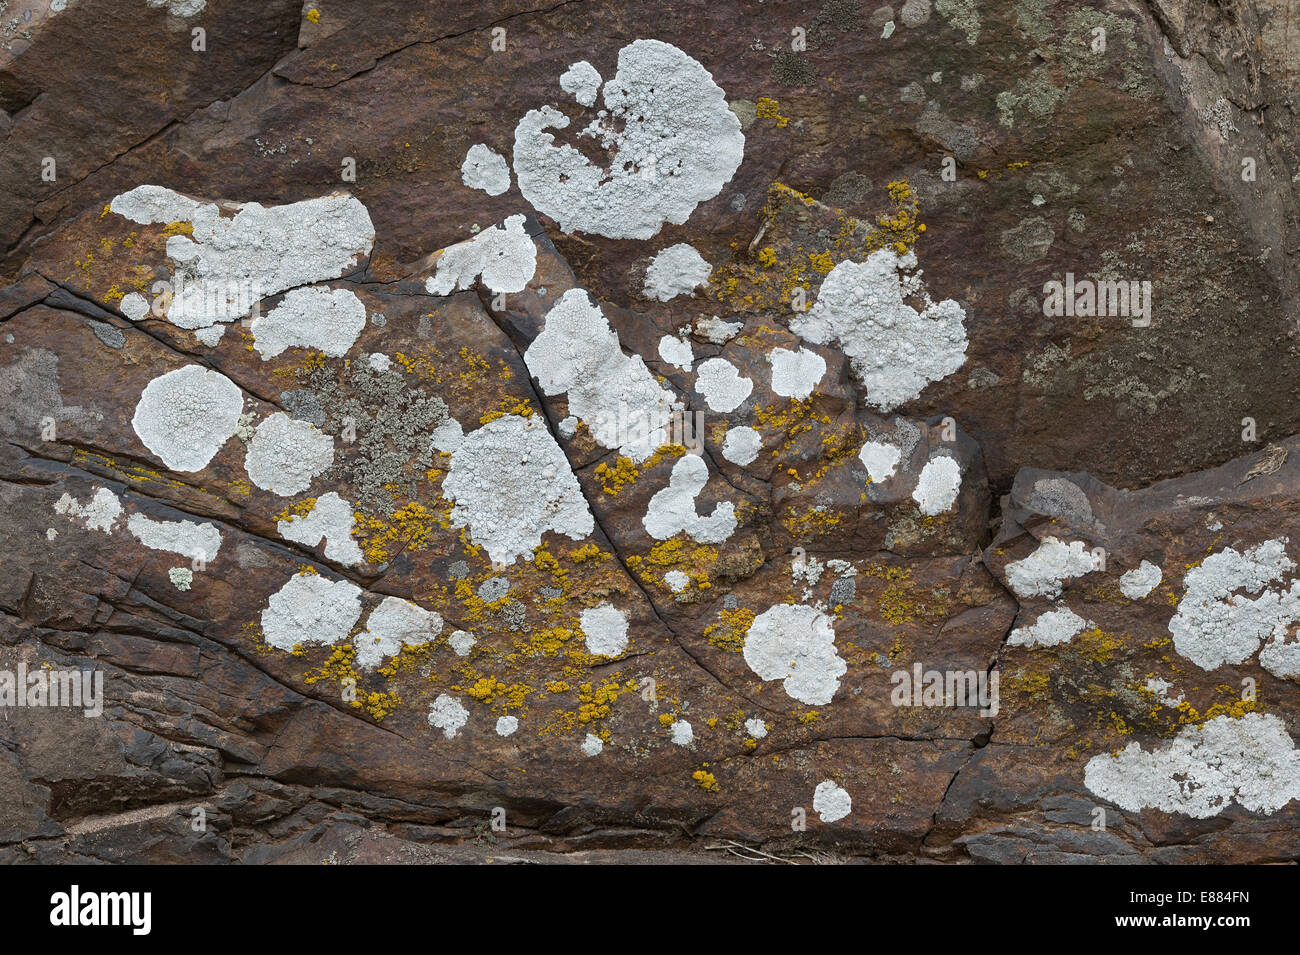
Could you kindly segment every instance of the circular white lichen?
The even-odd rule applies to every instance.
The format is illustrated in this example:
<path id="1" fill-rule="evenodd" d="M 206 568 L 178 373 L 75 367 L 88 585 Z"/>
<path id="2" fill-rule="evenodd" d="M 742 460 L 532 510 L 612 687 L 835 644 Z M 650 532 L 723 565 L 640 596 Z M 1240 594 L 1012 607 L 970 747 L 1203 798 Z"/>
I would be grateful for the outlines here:
<path id="1" fill-rule="evenodd" d="M 472 238 L 445 249 L 437 260 L 435 275 L 426 280 L 426 290 L 433 295 L 448 295 L 454 291 L 471 288 L 478 277 L 487 289 L 495 293 L 515 293 L 523 290 L 535 274 L 537 249 L 535 244 L 524 228 L 524 215 L 515 215 L 507 218 L 503 224 L 483 231 Z"/>
<path id="2" fill-rule="evenodd" d="M 920 395 L 926 385 L 950 375 L 964 363 L 967 343 L 963 309 L 953 300 L 934 303 L 925 296 L 925 308 L 919 312 L 905 301 L 905 296 L 924 295 L 918 276 L 903 278 L 899 272 L 916 268 L 916 260 L 912 252 L 900 257 L 890 248 L 871 253 L 865 263 L 839 262 L 825 278 L 813 307 L 791 320 L 790 329 L 815 345 L 837 342 L 867 391 L 867 405 L 886 412 Z"/>
<path id="3" fill-rule="evenodd" d="M 514 734 L 518 728 L 519 722 L 516 716 L 505 715 L 498 718 L 495 728 L 497 734 L 502 737 L 508 737 Z"/>
<path id="4" fill-rule="evenodd" d="M 603 86 L 604 114 L 578 134 L 596 141 L 614 155 L 608 168 L 594 163 L 570 144 L 557 144 L 552 129 L 567 129 L 571 120 L 551 105 L 530 111 L 516 124 L 513 161 L 519 188 L 527 200 L 539 211 L 556 220 L 565 232 L 580 231 L 616 238 L 649 239 L 659 232 L 665 222 L 681 225 L 700 203 L 716 196 L 735 173 L 743 157 L 744 139 L 739 122 L 711 75 L 701 64 L 676 47 L 657 40 L 639 39 L 620 50 L 616 75 Z"/>
<path id="5" fill-rule="evenodd" d="M 443 621 L 439 614 L 427 610 L 410 601 L 388 595 L 371 613 L 366 622 L 366 629 L 356 635 L 353 642 L 356 648 L 355 665 L 362 669 L 374 669 L 386 658 L 395 656 L 406 646 L 419 646 L 427 643 L 441 632 Z"/>
<path id="6" fill-rule="evenodd" d="M 527 419 L 517 415 L 504 415 L 467 434 L 452 457 L 442 493 L 455 504 L 450 517 L 454 527 L 468 526 L 474 542 L 486 548 L 492 561 L 510 564 L 540 545 L 544 531 L 551 530 L 578 541 L 591 533 L 595 523 L 569 462 L 538 415 Z"/>
<path id="7" fill-rule="evenodd" d="M 626 650 L 627 642 L 628 620 L 624 613 L 607 602 L 596 607 L 585 609 L 580 616 L 580 624 L 588 651 L 593 654 L 613 657 L 621 654 Z"/>
<path id="8" fill-rule="evenodd" d="M 678 720 L 671 724 L 670 731 L 673 744 L 685 747 L 690 745 L 694 740 L 693 729 L 690 723 L 684 720 Z"/>
<path id="9" fill-rule="evenodd" d="M 691 295 L 695 289 L 706 285 L 712 272 L 712 267 L 693 246 L 687 243 L 677 243 L 658 252 L 647 269 L 643 290 L 643 295 L 647 298 L 667 301 L 680 295 Z"/>
<path id="10" fill-rule="evenodd" d="M 796 352 L 777 347 L 768 355 L 772 366 L 771 387 L 774 393 L 780 396 L 803 400 L 811 394 L 826 372 L 826 362 L 819 354 L 802 347 Z"/>
<path id="11" fill-rule="evenodd" d="M 859 453 L 859 458 L 866 467 L 872 483 L 880 484 L 894 476 L 901 457 L 900 449 L 889 443 L 869 441 L 864 444 Z"/>
<path id="12" fill-rule="evenodd" d="M 243 396 L 238 386 L 221 374 L 198 365 L 188 365 L 152 380 L 143 390 L 132 420 L 133 429 L 144 445 L 173 471 L 194 472 L 204 468 L 236 430 L 243 407 Z"/>
<path id="13" fill-rule="evenodd" d="M 500 195 L 510 188 L 510 172 L 505 158 L 484 144 L 475 144 L 468 150 L 461 167 L 462 182 L 468 187 L 481 190 L 490 196 Z"/>
<path id="14" fill-rule="evenodd" d="M 571 94 L 580 105 L 590 108 L 595 102 L 603 79 L 593 65 L 584 60 L 572 64 L 560 77 L 560 86 L 566 92 Z"/>
<path id="15" fill-rule="evenodd" d="M 673 335 L 664 335 L 658 343 L 658 354 L 661 360 L 682 370 L 689 371 L 694 360 L 693 349 L 690 341 Z"/>
<path id="16" fill-rule="evenodd" d="M 754 618 L 745 640 L 743 655 L 751 670 L 762 680 L 783 680 L 785 692 L 792 698 L 810 705 L 825 705 L 830 703 L 848 666 L 838 657 L 834 643 L 834 632 L 830 618 L 815 607 L 795 604 L 778 604 Z"/>
<path id="17" fill-rule="evenodd" d="M 766 737 L 768 733 L 767 725 L 762 719 L 756 718 L 747 719 L 745 723 L 746 732 L 755 739 L 761 739 Z"/>
<path id="18" fill-rule="evenodd" d="M 459 656 L 466 657 L 477 642 L 473 635 L 463 630 L 456 630 L 449 636 L 448 641 L 454 652 Z"/>
<path id="19" fill-rule="evenodd" d="M 960 466 L 956 460 L 946 455 L 939 455 L 927 461 L 920 474 L 917 485 L 912 494 L 922 514 L 929 516 L 937 515 L 950 510 L 958 498 L 961 484 L 961 475 Z"/>
<path id="20" fill-rule="evenodd" d="M 813 809 L 817 811 L 822 822 L 834 822 L 845 817 L 851 812 L 852 801 L 847 791 L 831 780 L 824 780 L 815 788 L 813 800 Z"/>
<path id="21" fill-rule="evenodd" d="M 683 572 L 679 570 L 671 570 L 664 575 L 664 582 L 674 594 L 683 592 L 689 585 L 691 579 Z"/>
<path id="22" fill-rule="evenodd" d="M 729 429 L 725 436 L 722 449 L 724 459 L 741 466 L 746 466 L 754 461 L 758 456 L 762 447 L 762 438 L 760 433 L 752 427 L 746 426 L 738 426 Z"/>
<path id="23" fill-rule="evenodd" d="M 261 616 L 261 625 L 266 644 L 288 652 L 300 644 L 332 644 L 347 637 L 361 613 L 361 589 L 347 580 L 332 581 L 318 574 L 303 572 L 292 577 L 270 599 Z"/>
<path id="24" fill-rule="evenodd" d="M 258 487 L 281 496 L 288 496 L 307 490 L 314 477 L 331 466 L 334 458 L 334 439 L 307 422 L 296 419 L 283 412 L 278 412 L 270 416 L 259 425 L 249 445 L 245 460 L 245 468 L 250 480 Z"/>
<path id="25" fill-rule="evenodd" d="M 581 751 L 588 757 L 593 757 L 600 754 L 603 750 L 604 744 L 601 738 L 591 733 L 588 733 L 581 747 Z"/>
<path id="26" fill-rule="evenodd" d="M 751 379 L 740 376 L 739 371 L 731 362 L 721 358 L 712 358 L 702 363 L 697 370 L 695 390 L 704 397 L 709 408 L 714 411 L 728 413 L 739 407 L 751 393 L 753 389 L 753 383 Z"/>
<path id="27" fill-rule="evenodd" d="M 445 738 L 450 739 L 454 738 L 462 727 L 467 724 L 469 713 L 459 700 L 446 694 L 440 694 L 431 706 L 427 719 L 430 725 L 442 730 Z"/>
<path id="28" fill-rule="evenodd" d="M 331 357 L 343 357 L 357 340 L 366 325 L 366 310 L 359 298 L 350 290 L 314 286 L 290 290 L 279 304 L 251 322 L 250 331 L 254 338 L 254 347 L 264 360 L 278 356 L 288 348 L 296 346 L 317 349 Z"/>
<path id="29" fill-rule="evenodd" d="M 149 303 L 143 296 L 136 292 L 130 292 L 123 297 L 120 304 L 120 309 L 125 316 L 133 321 L 138 321 L 146 317 L 150 311 Z"/>
<path id="30" fill-rule="evenodd" d="M 1162 572 L 1160 567 L 1144 559 L 1138 568 L 1134 568 L 1121 575 L 1120 582 L 1120 589 L 1124 596 L 1134 600 L 1146 597 L 1162 581 Z"/>

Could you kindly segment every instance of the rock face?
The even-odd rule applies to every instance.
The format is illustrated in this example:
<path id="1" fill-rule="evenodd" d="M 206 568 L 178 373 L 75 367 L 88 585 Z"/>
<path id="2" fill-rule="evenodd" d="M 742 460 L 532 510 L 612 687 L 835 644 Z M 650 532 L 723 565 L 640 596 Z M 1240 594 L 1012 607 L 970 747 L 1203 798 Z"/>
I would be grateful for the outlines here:
<path id="1" fill-rule="evenodd" d="M 0 525 L 0 862 L 933 860 L 949 862 L 1272 862 L 1300 856 L 1300 466 L 1294 118 L 1285 6 L 1276 0 L 859 4 L 699 2 L 524 4 L 74 0 L 10 4 L 0 36 Z"/>

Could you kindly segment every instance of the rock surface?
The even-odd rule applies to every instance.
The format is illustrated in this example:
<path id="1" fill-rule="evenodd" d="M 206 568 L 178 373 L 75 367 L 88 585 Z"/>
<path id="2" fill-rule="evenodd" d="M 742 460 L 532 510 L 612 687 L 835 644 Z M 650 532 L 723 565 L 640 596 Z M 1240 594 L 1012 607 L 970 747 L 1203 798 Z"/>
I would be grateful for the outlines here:
<path id="1" fill-rule="evenodd" d="M 1279 1 L 824 3 L 482 3 L 74 0 L 56 4 L 11 0 L 0 24 L 0 630 L 0 862 L 607 862 L 611 861 L 1276 862 L 1300 857 L 1300 473 L 1295 112 L 1286 6 Z M 1125 311 L 1052 313 L 1050 283 L 1138 282 Z M 55 707 L 37 689 L 86 672 L 86 699 Z"/>

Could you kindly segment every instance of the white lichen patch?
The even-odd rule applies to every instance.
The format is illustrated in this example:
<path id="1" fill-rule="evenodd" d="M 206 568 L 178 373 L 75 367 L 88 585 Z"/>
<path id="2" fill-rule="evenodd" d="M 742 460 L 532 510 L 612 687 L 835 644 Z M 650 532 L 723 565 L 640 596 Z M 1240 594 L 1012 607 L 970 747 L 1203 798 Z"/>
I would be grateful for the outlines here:
<path id="1" fill-rule="evenodd" d="M 1169 625 L 1176 651 L 1203 669 L 1212 670 L 1222 665 L 1243 663 L 1276 629 L 1300 620 L 1300 582 L 1293 582 L 1288 590 L 1264 589 L 1297 566 L 1285 553 L 1286 539 L 1272 539 L 1240 553 L 1229 547 L 1206 558 L 1200 565 L 1189 570 L 1184 579 L 1184 594 Z"/>
<path id="2" fill-rule="evenodd" d="M 847 672 L 847 666 L 836 652 L 831 619 L 815 607 L 799 604 L 779 604 L 756 616 L 746 636 L 743 656 L 750 669 L 762 680 L 783 680 L 785 692 L 792 698 L 808 705 L 825 705 L 830 703 L 840 684 L 840 678 Z"/>
<path id="3" fill-rule="evenodd" d="M 204 468 L 236 430 L 243 407 L 243 395 L 239 388 L 224 375 L 197 365 L 188 365 L 152 380 L 143 390 L 132 419 L 132 428 L 143 444 L 172 471 L 195 472 Z"/>
<path id="4" fill-rule="evenodd" d="M 118 496 L 107 488 L 100 487 L 96 489 L 90 500 L 84 505 L 79 504 L 70 494 L 65 494 L 54 504 L 54 510 L 62 515 L 81 520 L 87 529 L 110 533 L 123 512 Z"/>
<path id="5" fill-rule="evenodd" d="M 869 477 L 872 483 L 880 484 L 894 476 L 901 458 L 900 448 L 888 443 L 868 440 L 862 447 L 858 456 L 867 469 Z"/>
<path id="6" fill-rule="evenodd" d="M 173 235 L 167 242 L 167 253 L 177 268 L 172 278 L 173 296 L 165 317 L 180 328 L 196 329 L 246 316 L 256 300 L 297 287 L 343 276 L 373 247 L 375 229 L 363 204 L 352 196 L 337 194 L 270 208 L 254 202 L 233 206 L 234 215 L 224 215 L 216 203 L 201 203 L 161 186 L 145 185 L 113 198 L 110 210 L 138 224 L 191 223 L 193 233 Z"/>
<path id="7" fill-rule="evenodd" d="M 334 457 L 334 439 L 307 422 L 294 418 L 283 412 L 276 412 L 259 425 L 249 445 L 245 458 L 245 468 L 250 480 L 258 487 L 281 496 L 288 496 L 307 491 L 313 478 L 332 465 Z"/>
<path id="8" fill-rule="evenodd" d="M 580 748 L 583 754 L 589 757 L 593 757 L 599 755 L 603 750 L 604 744 L 601 738 L 589 732 Z"/>
<path id="9" fill-rule="evenodd" d="M 185 592 L 190 590 L 192 586 L 194 577 L 193 571 L 189 568 L 185 567 L 175 567 L 168 570 L 168 576 L 169 580 L 178 591 Z"/>
<path id="10" fill-rule="evenodd" d="M 797 352 L 777 347 L 768 356 L 772 367 L 771 390 L 779 396 L 802 400 L 806 399 L 820 382 L 826 371 L 826 361 L 817 353 L 801 347 Z"/>
<path id="11" fill-rule="evenodd" d="M 814 791 L 813 802 L 814 811 L 818 812 L 820 820 L 825 823 L 834 822 L 847 816 L 852 810 L 852 801 L 847 791 L 832 780 L 825 780 L 817 785 Z"/>
<path id="12" fill-rule="evenodd" d="M 714 411 L 726 413 L 733 411 L 741 405 L 753 390 L 753 380 L 740 376 L 739 371 L 731 362 L 721 358 L 713 358 L 704 362 L 698 367 L 695 388 L 704 398 L 709 408 Z"/>
<path id="13" fill-rule="evenodd" d="M 664 575 L 664 582 L 671 592 L 675 594 L 683 592 L 689 586 L 690 578 L 683 572 L 679 570 L 671 570 Z"/>
<path id="14" fill-rule="evenodd" d="M 464 439 L 464 433 L 463 428 L 459 421 L 454 418 L 449 417 L 446 422 L 435 428 L 431 436 L 431 443 L 434 449 L 443 453 L 451 454 L 458 450 Z"/>
<path id="15" fill-rule="evenodd" d="M 1174 688 L 1174 684 L 1161 678 L 1149 677 L 1145 682 L 1144 687 L 1156 697 L 1164 706 L 1177 707 L 1184 701 L 1184 694 L 1179 693 L 1177 697 L 1172 696 L 1170 692 Z"/>
<path id="16" fill-rule="evenodd" d="M 761 718 L 752 718 L 745 721 L 745 725 L 746 731 L 750 737 L 757 739 L 761 739 L 766 737 L 768 733 L 767 725 Z"/>
<path id="17" fill-rule="evenodd" d="M 1064 580 L 1083 576 L 1098 569 L 1098 558 L 1088 551 L 1083 541 L 1064 542 L 1055 537 L 1049 536 L 1042 539 L 1035 550 L 1023 559 L 1006 565 L 1005 572 L 1009 586 L 1020 598 L 1037 597 L 1059 598 Z"/>
<path id="18" fill-rule="evenodd" d="M 318 497 L 307 515 L 293 514 L 286 520 L 277 521 L 277 530 L 282 538 L 314 548 L 324 539 L 324 556 L 328 559 L 348 566 L 362 563 L 363 555 L 352 535 L 355 521 L 354 509 L 347 500 L 332 491 Z"/>
<path id="19" fill-rule="evenodd" d="M 677 243 L 658 252 L 648 267 L 643 288 L 643 296 L 663 302 L 681 295 L 692 295 L 695 289 L 707 285 L 713 268 L 694 247 L 687 243 Z"/>
<path id="20" fill-rule="evenodd" d="M 583 610 L 580 616 L 580 625 L 588 652 L 598 656 L 617 657 L 626 651 L 628 642 L 628 621 L 625 613 L 608 603 L 603 603 L 596 607 Z"/>
<path id="21" fill-rule="evenodd" d="M 721 346 L 725 344 L 737 335 L 743 327 L 743 322 L 725 322 L 717 316 L 708 316 L 699 320 L 695 324 L 695 333 L 710 343 Z"/>
<path id="22" fill-rule="evenodd" d="M 688 454 L 678 459 L 671 473 L 669 485 L 659 491 L 652 497 L 642 521 L 647 532 L 657 540 L 666 540 L 683 531 L 700 543 L 721 543 L 730 537 L 737 525 L 733 503 L 725 501 L 717 504 L 711 514 L 706 517 L 697 513 L 695 500 L 708 482 L 708 466 L 700 456 Z"/>
<path id="23" fill-rule="evenodd" d="M 724 459 L 741 466 L 747 466 L 757 458 L 762 448 L 762 435 L 755 429 L 748 426 L 736 426 L 728 429 L 723 442 L 722 453 Z"/>
<path id="24" fill-rule="evenodd" d="M 459 700 L 446 694 L 440 694 L 431 705 L 427 718 L 430 725 L 442 731 L 446 739 L 453 739 L 466 724 L 469 716 L 468 712 Z"/>
<path id="25" fill-rule="evenodd" d="M 691 745 L 694 741 L 693 729 L 690 723 L 684 720 L 678 720 L 670 725 L 670 731 L 672 742 L 677 745 L 685 747 Z"/>
<path id="26" fill-rule="evenodd" d="M 728 106 L 723 92 L 702 65 L 676 47 L 656 40 L 639 39 L 619 51 L 617 74 L 603 88 L 604 113 L 577 135 L 595 140 L 613 156 L 608 168 L 595 163 L 570 144 L 558 144 L 552 131 L 568 128 L 570 119 L 551 105 L 530 111 L 516 124 L 513 163 L 520 191 L 536 209 L 556 220 L 564 232 L 582 231 L 612 238 L 651 239 L 666 223 L 683 224 L 699 203 L 715 197 L 733 176 L 743 157 L 744 139 L 738 119 Z"/>
<path id="27" fill-rule="evenodd" d="M 509 189 L 511 179 L 508 165 L 504 157 L 484 144 L 476 144 L 470 147 L 461 166 L 462 181 L 467 187 L 480 190 L 491 196 L 501 195 Z"/>
<path id="28" fill-rule="evenodd" d="M 892 249 L 882 249 L 870 255 L 864 263 L 840 262 L 825 278 L 813 307 L 791 320 L 790 329 L 814 344 L 838 343 L 867 392 L 866 404 L 886 412 L 920 395 L 926 385 L 950 375 L 964 363 L 967 343 L 963 309 L 952 299 L 935 304 L 925 292 L 919 273 L 904 275 L 917 267 L 915 256 L 910 252 L 900 258 Z M 907 303 L 905 297 L 921 297 L 925 306 L 920 312 Z"/>
<path id="29" fill-rule="evenodd" d="M 1160 567 L 1144 559 L 1139 567 L 1125 572 L 1120 578 L 1120 589 L 1124 596 L 1134 600 L 1146 597 L 1162 581 L 1162 572 Z"/>
<path id="30" fill-rule="evenodd" d="M 498 735 L 502 737 L 508 737 L 512 735 L 517 731 L 519 724 L 518 717 L 507 715 L 499 717 L 496 723 L 495 730 Z"/>
<path id="31" fill-rule="evenodd" d="M 128 531 L 147 548 L 166 551 L 207 563 L 216 560 L 222 537 L 214 524 L 186 521 L 158 521 L 137 513 L 131 515 L 127 522 Z"/>
<path id="32" fill-rule="evenodd" d="M 1092 793 L 1132 813 L 1151 808 L 1201 819 L 1214 817 L 1235 803 L 1248 811 L 1273 814 L 1293 800 L 1300 799 L 1300 754 L 1281 719 L 1271 714 L 1249 713 L 1238 719 L 1225 715 L 1181 729 L 1178 736 L 1161 748 L 1146 752 L 1135 741 L 1115 755 L 1103 754 L 1090 759 L 1085 770 L 1085 784 Z"/>
<path id="33" fill-rule="evenodd" d="M 658 343 L 658 353 L 661 360 L 682 370 L 689 371 L 694 360 L 693 350 L 691 342 L 673 335 L 664 335 Z"/>
<path id="34" fill-rule="evenodd" d="M 932 516 L 946 512 L 951 509 L 958 499 L 961 485 L 961 475 L 960 466 L 954 458 L 946 455 L 937 455 L 929 460 L 924 466 L 918 478 L 917 485 L 912 494 L 922 514 Z"/>
<path id="35" fill-rule="evenodd" d="M 425 645 L 442 631 L 443 619 L 439 614 L 426 610 L 409 600 L 387 596 L 371 612 L 366 622 L 366 629 L 356 635 L 354 642 L 356 649 L 355 664 L 362 669 L 374 669 L 385 659 L 397 655 L 404 647 Z"/>
<path id="36" fill-rule="evenodd" d="M 542 542 L 542 533 L 551 530 L 579 541 L 591 533 L 595 523 L 569 462 L 542 421 L 506 414 L 468 434 L 453 455 L 442 493 L 455 504 L 450 519 L 454 527 L 468 527 L 474 542 L 486 548 L 492 561 L 508 564 L 531 552 Z"/>
<path id="37" fill-rule="evenodd" d="M 627 356 L 622 352 L 619 339 L 600 308 L 590 303 L 582 289 L 569 289 L 555 304 L 546 315 L 544 327 L 525 352 L 525 363 L 546 396 L 567 393 L 569 411 L 588 427 L 596 441 L 605 448 L 615 448 L 638 464 L 668 440 L 668 427 L 676 401 L 653 377 L 640 356 Z"/>
<path id="38" fill-rule="evenodd" d="M 1008 639 L 1008 646 L 1047 647 L 1069 642 L 1073 637 L 1094 627 L 1093 623 L 1076 614 L 1067 608 L 1062 608 L 1041 613 L 1033 625 L 1014 628 Z"/>
<path id="39" fill-rule="evenodd" d="M 448 641 L 450 646 L 457 655 L 463 657 L 468 655 L 477 642 L 473 635 L 463 630 L 456 630 L 449 636 Z"/>
<path id="40" fill-rule="evenodd" d="M 516 293 L 522 291 L 535 274 L 537 247 L 524 228 L 525 219 L 522 214 L 507 217 L 503 225 L 484 230 L 468 240 L 446 248 L 437 259 L 435 275 L 426 281 L 426 289 L 430 294 L 443 295 L 472 287 L 476 279 L 480 279 L 487 289 L 495 293 Z"/>
<path id="41" fill-rule="evenodd" d="M 1278 624 L 1258 656 L 1261 666 L 1274 675 L 1282 679 L 1292 679 L 1300 677 L 1300 638 L 1297 638 L 1293 622 L 1287 621 Z"/>
<path id="42" fill-rule="evenodd" d="M 329 357 L 342 358 L 357 340 L 366 325 L 366 310 L 360 299 L 350 290 L 314 286 L 290 290 L 279 304 L 251 322 L 250 331 L 254 338 L 254 347 L 264 360 L 278 356 L 288 348 L 297 346 L 319 350 Z"/>
<path id="43" fill-rule="evenodd" d="M 292 651 L 296 645 L 315 644 L 332 644 L 346 638 L 361 615 L 361 589 L 347 580 L 332 581 L 316 573 L 302 572 L 295 575 L 269 599 L 268 605 L 261 614 L 261 626 L 266 643 L 281 650 Z"/>
<path id="44" fill-rule="evenodd" d="M 150 306 L 147 300 L 140 294 L 136 292 L 131 292 L 122 297 L 119 307 L 121 312 L 132 321 L 140 321 L 150 314 Z"/>
<path id="45" fill-rule="evenodd" d="M 561 89 L 571 94 L 580 105 L 590 108 L 596 101 L 603 80 L 593 65 L 584 60 L 572 64 L 561 76 L 559 81 Z"/>

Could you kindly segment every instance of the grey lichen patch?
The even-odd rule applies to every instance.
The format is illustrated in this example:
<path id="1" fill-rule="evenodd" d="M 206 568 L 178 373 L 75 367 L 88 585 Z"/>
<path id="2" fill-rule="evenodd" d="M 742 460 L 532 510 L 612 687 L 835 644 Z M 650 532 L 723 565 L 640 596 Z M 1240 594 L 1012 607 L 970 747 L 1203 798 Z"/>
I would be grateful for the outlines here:
<path id="1" fill-rule="evenodd" d="M 19 357 L 8 365 L 0 368 L 0 430 L 9 435 L 38 436 L 47 418 L 57 422 L 70 422 L 89 433 L 97 432 L 103 417 L 102 413 L 77 406 L 64 406 L 59 384 L 58 355 L 45 349 L 25 347 Z"/>
<path id="2" fill-rule="evenodd" d="M 757 104 L 749 100 L 739 99 L 729 101 L 728 106 L 740 123 L 742 132 L 747 132 L 753 125 L 757 118 Z"/>
<path id="3" fill-rule="evenodd" d="M 832 607 L 836 605 L 846 605 L 852 602 L 856 596 L 856 583 L 854 577 L 840 577 L 832 583 L 829 595 L 829 603 Z"/>
<path id="4" fill-rule="evenodd" d="M 963 33 L 968 44 L 973 45 L 978 41 L 981 27 L 981 23 L 976 0 L 936 0 L 934 8 L 953 28 Z"/>
<path id="5" fill-rule="evenodd" d="M 103 344 L 113 349 L 119 349 L 123 347 L 126 341 L 124 333 L 116 327 L 108 323 L 88 319 L 87 324 L 97 339 Z"/>
<path id="6" fill-rule="evenodd" d="M 1004 252 L 1016 261 L 1025 264 L 1036 262 L 1045 257 L 1055 238 L 1055 232 L 1046 219 L 1040 216 L 1036 216 L 1024 220 L 1017 226 L 1001 232 L 1001 246 Z"/>
<path id="7" fill-rule="evenodd" d="M 280 399 L 285 410 L 293 417 L 310 423 L 318 428 L 323 426 L 327 418 L 326 413 L 318 398 L 312 391 L 305 389 L 295 389 L 281 392 Z"/>
<path id="8" fill-rule="evenodd" d="M 1041 121 L 1047 120 L 1060 104 L 1087 80 L 1100 80 L 1113 86 L 1125 96 L 1140 99 L 1152 98 L 1155 88 L 1149 77 L 1149 69 L 1135 40 L 1135 24 L 1132 20 L 1088 8 L 1076 9 L 1067 17 L 1063 28 L 1049 37 L 1039 3 L 1028 0 L 1017 5 L 1018 26 L 1039 43 L 1043 63 L 1024 76 L 1014 88 L 998 94 L 997 104 L 1002 125 L 1013 128 L 1019 116 Z"/>
<path id="9" fill-rule="evenodd" d="M 794 52 L 786 51 L 778 55 L 771 68 L 771 79 L 782 86 L 793 87 L 809 85 L 816 81 L 816 71 L 806 58 Z"/>
<path id="10" fill-rule="evenodd" d="M 1064 519 L 1077 526 L 1088 525 L 1094 521 L 1093 510 L 1085 492 L 1074 482 L 1060 478 L 1050 478 L 1036 481 L 1030 493 L 1029 506 L 1037 512 L 1050 516 Z"/>
<path id="11" fill-rule="evenodd" d="M 978 142 L 974 132 L 968 127 L 954 121 L 944 114 L 937 104 L 932 102 L 925 109 L 916 126 L 918 132 L 931 137 L 940 143 L 961 162 L 966 162 L 974 155 Z"/>
<path id="12" fill-rule="evenodd" d="M 374 514 L 390 514 L 398 501 L 386 485 L 403 487 L 409 499 L 417 498 L 417 485 L 433 463 L 432 432 L 449 419 L 446 403 L 439 397 L 408 385 L 397 370 L 380 371 L 363 362 L 356 362 L 345 373 L 345 382 L 333 371 L 319 367 L 303 375 L 304 385 L 327 415 L 320 429 L 330 435 L 342 435 L 343 441 L 338 445 L 339 459 L 323 477 L 327 480 L 347 480 L 352 486 L 353 496 L 361 510 Z M 350 427 L 355 430 L 355 440 L 349 443 Z"/>

